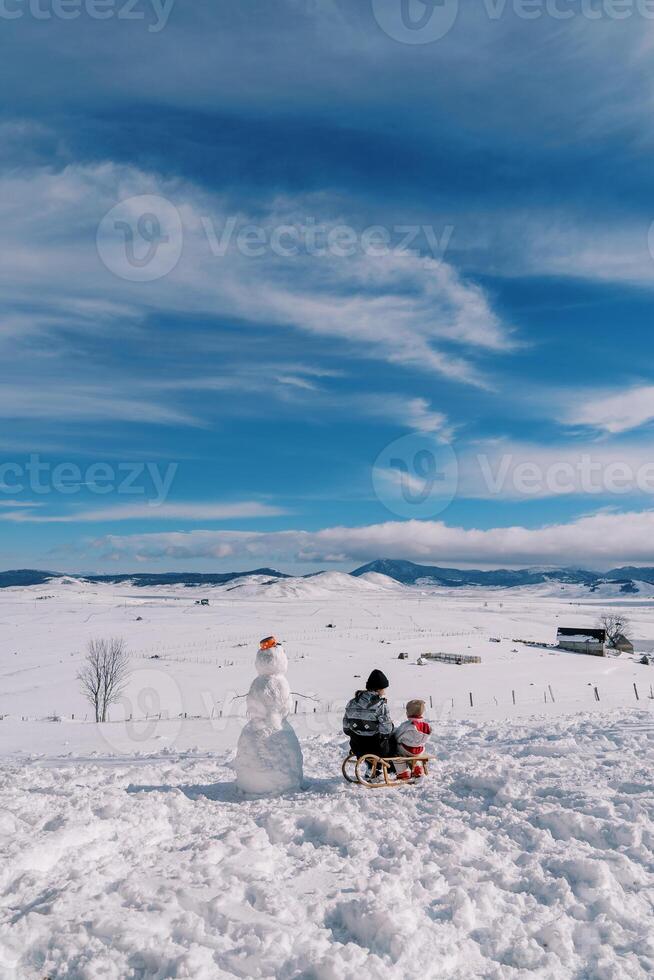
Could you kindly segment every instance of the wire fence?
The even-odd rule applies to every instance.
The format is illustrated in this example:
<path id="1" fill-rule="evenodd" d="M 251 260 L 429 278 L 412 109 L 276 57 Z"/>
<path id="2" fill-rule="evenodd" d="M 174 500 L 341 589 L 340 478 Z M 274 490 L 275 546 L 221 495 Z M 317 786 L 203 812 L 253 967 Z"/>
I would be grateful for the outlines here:
<path id="1" fill-rule="evenodd" d="M 498 689 L 493 693 L 474 687 L 448 695 L 422 695 L 427 705 L 427 715 L 434 720 L 450 716 L 471 718 L 488 712 L 508 717 L 525 709 L 535 713 L 549 705 L 577 710 L 632 707 L 654 707 L 654 684 L 644 679 L 617 686 L 588 683 L 581 685 L 561 684 L 531 684 L 527 687 Z M 179 710 L 179 705 L 164 704 L 156 691 L 144 689 L 134 696 L 124 696 L 110 714 L 109 722 L 141 722 L 176 719 L 213 721 L 248 718 L 247 695 L 232 691 L 217 699 L 214 692 L 206 691 L 194 694 L 193 702 L 202 701 L 205 710 Z M 290 712 L 292 716 L 325 716 L 342 715 L 348 699 L 326 699 L 294 691 L 291 696 Z M 47 715 L 0 713 L 0 722 L 7 720 L 22 721 L 95 723 L 91 712 L 64 714 L 52 709 Z M 396 697 L 388 701 L 392 717 L 402 718 L 406 702 Z M 135 705 L 142 703 L 140 696 L 146 692 L 153 710 L 135 710 Z"/>

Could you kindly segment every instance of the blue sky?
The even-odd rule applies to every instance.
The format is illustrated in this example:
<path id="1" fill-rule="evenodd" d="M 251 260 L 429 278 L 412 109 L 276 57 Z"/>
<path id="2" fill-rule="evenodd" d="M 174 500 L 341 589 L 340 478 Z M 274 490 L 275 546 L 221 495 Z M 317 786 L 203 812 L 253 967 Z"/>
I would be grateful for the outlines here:
<path id="1" fill-rule="evenodd" d="M 414 29 L 401 25 L 401 0 L 159 3 L 109 4 L 99 20 L 91 0 L 60 6 L 6 1 L 0 11 L 5 49 L 0 65 L 0 210 L 2 309 L 0 324 L 0 566 L 91 570 L 351 567 L 381 555 L 456 566 L 654 564 L 654 515 L 652 291 L 654 284 L 652 70 L 654 24 L 645 5 L 595 0 L 536 4 L 448 1 L 435 8 L 407 0 Z M 428 28 L 447 15 L 453 22 L 443 36 L 424 41 L 415 28 L 422 16 Z"/>

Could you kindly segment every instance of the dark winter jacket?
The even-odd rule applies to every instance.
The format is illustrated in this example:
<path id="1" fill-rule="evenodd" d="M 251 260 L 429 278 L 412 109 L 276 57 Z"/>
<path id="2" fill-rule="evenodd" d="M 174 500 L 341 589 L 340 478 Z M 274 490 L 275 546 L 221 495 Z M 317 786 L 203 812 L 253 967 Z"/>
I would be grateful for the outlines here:
<path id="1" fill-rule="evenodd" d="M 366 691 L 358 691 L 353 699 L 348 702 L 343 720 L 343 732 L 349 736 L 356 735 L 365 736 L 388 735 L 393 732 L 393 724 L 390 718 L 386 699 L 379 696 L 376 692 Z"/>

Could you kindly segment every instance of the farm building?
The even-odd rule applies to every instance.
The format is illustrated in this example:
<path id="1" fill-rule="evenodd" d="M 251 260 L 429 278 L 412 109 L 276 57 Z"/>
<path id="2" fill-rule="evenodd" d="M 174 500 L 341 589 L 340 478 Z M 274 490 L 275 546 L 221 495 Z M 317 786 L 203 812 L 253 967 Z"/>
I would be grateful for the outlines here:
<path id="1" fill-rule="evenodd" d="M 557 646 L 562 649 L 598 656 L 605 656 L 606 631 L 602 628 L 571 628 L 559 627 L 557 631 Z"/>
<path id="2" fill-rule="evenodd" d="M 621 652 L 634 653 L 634 648 L 633 644 L 624 634 L 620 633 L 615 638 L 613 648 Z"/>

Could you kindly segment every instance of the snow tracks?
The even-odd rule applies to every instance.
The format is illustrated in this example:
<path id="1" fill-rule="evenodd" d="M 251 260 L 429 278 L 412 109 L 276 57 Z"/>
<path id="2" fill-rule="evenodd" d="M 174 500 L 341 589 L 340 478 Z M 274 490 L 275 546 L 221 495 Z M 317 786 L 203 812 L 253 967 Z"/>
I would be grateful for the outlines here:
<path id="1" fill-rule="evenodd" d="M 433 775 L 422 784 L 379 794 L 346 785 L 338 777 L 343 740 L 319 737 L 303 740 L 310 786 L 302 792 L 275 799 L 239 800 L 229 758 L 188 754 L 135 759 L 37 760 L 2 765 L 0 977 L 25 980 L 47 977 L 70 980 L 185 977 L 202 980 L 226 977 L 331 980 L 405 978 L 532 978 L 614 980 L 654 976 L 654 795 L 653 788 L 654 726 L 645 712 L 521 724 L 457 724 L 435 732 Z"/>

